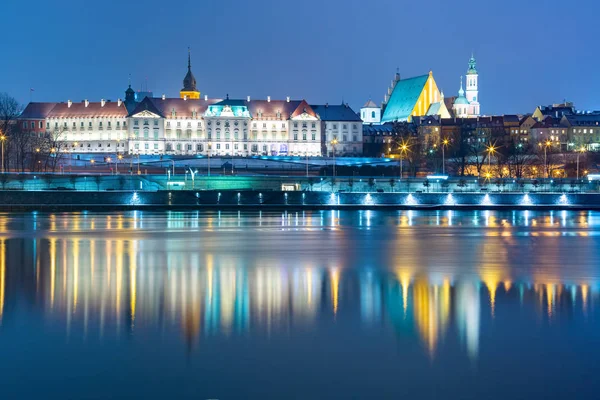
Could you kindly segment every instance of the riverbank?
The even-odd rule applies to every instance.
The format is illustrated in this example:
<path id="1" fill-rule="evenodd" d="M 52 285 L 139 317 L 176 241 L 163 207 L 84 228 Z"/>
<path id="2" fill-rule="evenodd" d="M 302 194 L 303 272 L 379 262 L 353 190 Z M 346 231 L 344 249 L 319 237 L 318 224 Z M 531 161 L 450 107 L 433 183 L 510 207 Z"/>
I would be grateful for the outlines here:
<path id="1" fill-rule="evenodd" d="M 372 209 L 543 209 L 600 209 L 600 193 L 520 193 L 514 192 L 468 193 L 336 193 L 301 191 L 198 191 L 187 190 L 167 191 L 74 191 L 70 190 L 28 191 L 11 190 L 0 192 L 0 211 L 97 210 L 168 209 Z"/>

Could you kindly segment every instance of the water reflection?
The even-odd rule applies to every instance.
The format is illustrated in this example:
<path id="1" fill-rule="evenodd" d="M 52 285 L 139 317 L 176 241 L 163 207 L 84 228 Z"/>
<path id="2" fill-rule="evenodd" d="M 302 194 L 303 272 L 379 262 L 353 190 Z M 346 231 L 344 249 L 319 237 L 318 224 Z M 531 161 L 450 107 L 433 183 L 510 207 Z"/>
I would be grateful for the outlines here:
<path id="1" fill-rule="evenodd" d="M 597 242 L 585 239 L 598 233 L 598 217 L 593 213 L 536 214 L 528 211 L 507 213 L 442 211 L 430 213 L 408 212 L 395 213 L 326 211 L 275 214 L 213 213 L 180 213 L 156 214 L 136 212 L 111 215 L 90 214 L 8 215 L 0 216 L 0 321 L 4 325 L 23 310 L 17 306 L 24 297 L 32 309 L 43 311 L 44 317 L 62 323 L 68 335 L 127 336 L 145 331 L 166 330 L 175 333 L 190 351 L 198 346 L 203 337 L 263 334 L 267 336 L 297 330 L 316 330 L 325 322 L 355 321 L 365 329 L 393 329 L 397 334 L 417 337 L 425 355 L 434 359 L 449 337 L 456 337 L 470 360 L 478 359 L 483 324 L 505 314 L 496 324 L 508 323 L 505 315 L 527 311 L 550 323 L 575 314 L 587 316 L 598 298 Z M 579 241 L 556 241 L 559 237 L 574 238 Z"/>

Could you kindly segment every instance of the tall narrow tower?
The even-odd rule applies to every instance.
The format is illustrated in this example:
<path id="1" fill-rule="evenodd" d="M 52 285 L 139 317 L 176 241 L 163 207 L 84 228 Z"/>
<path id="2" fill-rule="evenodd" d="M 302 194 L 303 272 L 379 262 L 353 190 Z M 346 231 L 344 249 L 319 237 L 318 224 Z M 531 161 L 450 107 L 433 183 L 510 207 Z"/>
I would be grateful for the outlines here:
<path id="1" fill-rule="evenodd" d="M 200 99 L 200 93 L 196 87 L 196 80 L 191 70 L 191 53 L 188 47 L 188 69 L 183 81 L 183 87 L 180 92 L 180 97 L 190 99 Z"/>
<path id="2" fill-rule="evenodd" d="M 469 66 L 466 77 L 466 97 L 469 104 L 469 116 L 480 116 L 480 106 L 478 94 L 478 73 L 476 67 L 476 61 L 473 55 L 472 55 L 469 61 Z"/>

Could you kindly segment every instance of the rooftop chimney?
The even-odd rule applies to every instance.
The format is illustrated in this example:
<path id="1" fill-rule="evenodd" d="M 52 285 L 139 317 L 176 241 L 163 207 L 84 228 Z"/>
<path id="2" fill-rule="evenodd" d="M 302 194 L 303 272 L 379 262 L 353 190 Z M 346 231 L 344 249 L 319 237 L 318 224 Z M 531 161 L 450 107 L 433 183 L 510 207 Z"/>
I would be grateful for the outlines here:
<path id="1" fill-rule="evenodd" d="M 90 102 L 86 99 L 84 100 L 85 106 L 86 107 L 88 107 L 89 103 Z"/>
<path id="2" fill-rule="evenodd" d="M 68 108 L 70 108 L 72 104 L 72 101 L 70 100 L 68 100 L 67 105 L 68 103 Z"/>
<path id="3" fill-rule="evenodd" d="M 270 102 L 271 101 L 271 97 L 269 96 L 267 96 L 267 101 Z"/>
<path id="4" fill-rule="evenodd" d="M 166 99 L 166 95 L 164 94 L 162 94 L 161 99 L 164 100 Z"/>
<path id="5" fill-rule="evenodd" d="M 101 107 L 104 107 L 106 103 L 107 102 L 103 99 L 101 99 Z"/>
<path id="6" fill-rule="evenodd" d="M 208 100 L 208 96 L 206 94 L 204 97 L 205 102 L 206 101 Z"/>
<path id="7" fill-rule="evenodd" d="M 288 102 L 290 102 L 290 98 L 288 95 L 286 98 L 286 102 L 290 103 Z"/>
<path id="8" fill-rule="evenodd" d="M 251 101 L 251 97 L 249 96 L 247 96 L 247 102 L 250 102 Z"/>
<path id="9" fill-rule="evenodd" d="M 118 106 L 119 108 L 122 104 L 122 100 L 119 98 L 117 101 Z"/>

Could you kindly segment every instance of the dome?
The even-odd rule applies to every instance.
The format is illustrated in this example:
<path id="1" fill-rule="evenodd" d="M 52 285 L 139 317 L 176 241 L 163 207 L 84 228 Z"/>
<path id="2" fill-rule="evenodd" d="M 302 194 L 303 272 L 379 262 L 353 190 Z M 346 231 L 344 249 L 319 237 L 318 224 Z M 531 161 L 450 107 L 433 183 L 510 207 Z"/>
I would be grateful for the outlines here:
<path id="1" fill-rule="evenodd" d="M 465 96 L 460 96 L 455 100 L 454 104 L 457 105 L 469 105 L 469 103 Z"/>

